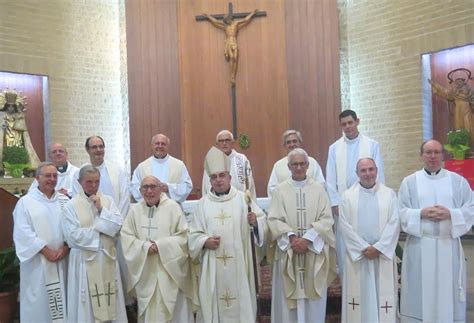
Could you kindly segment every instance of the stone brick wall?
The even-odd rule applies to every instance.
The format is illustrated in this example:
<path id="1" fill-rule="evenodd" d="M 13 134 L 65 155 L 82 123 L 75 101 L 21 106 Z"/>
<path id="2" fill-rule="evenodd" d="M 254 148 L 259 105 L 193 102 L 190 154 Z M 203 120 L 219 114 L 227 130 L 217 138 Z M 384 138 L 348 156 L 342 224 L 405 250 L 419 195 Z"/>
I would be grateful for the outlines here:
<path id="1" fill-rule="evenodd" d="M 101 135 L 106 141 L 106 158 L 124 165 L 128 170 L 130 157 L 129 147 L 128 105 L 127 83 L 124 0 L 88 0 L 84 1 L 66 0 L 18 0 L 12 1 L 0 0 L 0 70 L 12 72 L 47 75 L 48 79 L 47 105 L 45 108 L 47 141 L 60 141 L 68 147 L 70 158 L 75 164 L 80 165 L 89 159 L 83 147 L 86 137 L 95 134 Z"/>
<path id="2" fill-rule="evenodd" d="M 386 183 L 397 190 L 404 176 L 421 167 L 418 150 L 423 138 L 423 84 L 421 54 L 474 43 L 474 4 L 473 0 L 453 1 L 422 0 L 418 1 L 404 0 L 391 1 L 387 0 L 373 1 L 349 0 L 338 0 L 340 17 L 341 61 L 341 87 L 343 108 L 351 107 L 360 115 L 361 121 L 360 130 L 380 142 L 385 163 Z"/>

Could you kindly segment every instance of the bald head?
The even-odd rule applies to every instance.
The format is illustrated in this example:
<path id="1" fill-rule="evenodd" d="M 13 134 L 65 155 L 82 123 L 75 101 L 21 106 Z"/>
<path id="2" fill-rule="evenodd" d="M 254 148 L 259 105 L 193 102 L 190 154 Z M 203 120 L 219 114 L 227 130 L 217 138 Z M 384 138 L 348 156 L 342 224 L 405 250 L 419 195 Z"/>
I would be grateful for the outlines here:
<path id="1" fill-rule="evenodd" d="M 439 141 L 435 140 L 428 140 L 423 143 L 420 148 L 421 155 L 424 165 L 425 169 L 430 172 L 436 172 L 441 169 L 443 160 L 443 146 Z"/>
<path id="2" fill-rule="evenodd" d="M 57 167 L 65 166 L 67 164 L 68 154 L 67 149 L 60 143 L 53 143 L 48 146 L 48 157 L 51 162 Z"/>
<path id="3" fill-rule="evenodd" d="M 169 138 L 166 135 L 162 134 L 157 134 L 152 137 L 151 145 L 153 153 L 156 158 L 165 158 L 168 153 L 170 142 Z"/>

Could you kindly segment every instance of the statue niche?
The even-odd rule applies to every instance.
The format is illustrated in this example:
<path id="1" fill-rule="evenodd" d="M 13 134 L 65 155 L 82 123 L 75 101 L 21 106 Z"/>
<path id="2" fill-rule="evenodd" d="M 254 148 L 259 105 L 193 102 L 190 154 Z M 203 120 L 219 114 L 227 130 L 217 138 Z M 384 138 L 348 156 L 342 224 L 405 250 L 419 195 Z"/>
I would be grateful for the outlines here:
<path id="1" fill-rule="evenodd" d="M 31 168 L 36 168 L 41 163 L 32 145 L 26 123 L 26 98 L 16 91 L 11 89 L 1 90 L 0 94 L 0 170 L 3 170 L 3 152 L 5 147 L 22 147 L 26 150 Z"/>

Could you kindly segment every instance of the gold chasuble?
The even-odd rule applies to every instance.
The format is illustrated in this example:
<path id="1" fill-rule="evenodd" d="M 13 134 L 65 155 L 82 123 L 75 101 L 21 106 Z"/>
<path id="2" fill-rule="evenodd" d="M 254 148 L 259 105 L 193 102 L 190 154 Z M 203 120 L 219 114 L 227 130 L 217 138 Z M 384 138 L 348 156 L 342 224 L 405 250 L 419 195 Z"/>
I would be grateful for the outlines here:
<path id="1" fill-rule="evenodd" d="M 271 240 L 274 242 L 291 232 L 300 238 L 310 229 L 314 229 L 324 242 L 321 252 L 316 253 L 308 249 L 304 254 L 296 254 L 291 247 L 283 252 L 277 245 L 275 249 L 275 260 L 281 263 L 284 292 L 288 307 L 295 310 L 298 299 L 318 300 L 324 294 L 328 286 L 336 276 L 335 238 L 332 227 L 333 221 L 331 210 L 327 195 L 322 185 L 309 178 L 306 183 L 300 187 L 293 185 L 293 180 L 290 178 L 278 185 L 273 192 L 271 205 L 268 214 L 268 224 L 271 234 Z"/>
<path id="2" fill-rule="evenodd" d="M 116 253 L 115 238 L 109 236 L 100 232 L 100 247 L 105 257 L 100 256 L 101 252 L 86 250 L 81 250 L 86 266 L 88 284 L 94 316 L 97 320 L 104 321 L 116 320 L 116 292 L 115 271 Z M 96 216 L 90 203 L 82 191 L 72 199 L 71 202 L 82 228 L 88 228 L 94 226 Z M 110 200 L 105 199 L 99 191 L 96 195 L 100 197 L 101 205 L 108 210 Z"/>
<path id="3" fill-rule="evenodd" d="M 256 296 L 252 260 L 250 227 L 247 218 L 247 206 L 244 193 L 231 186 L 230 193 L 218 197 L 212 190 L 200 200 L 194 214 L 189 235 L 189 247 L 191 258 L 201 261 L 201 274 L 199 284 L 199 294 L 203 321 L 207 323 L 212 322 L 255 322 L 256 316 Z M 265 215 L 256 204 L 252 202 L 252 209 L 257 215 L 260 240 L 265 229 Z M 212 236 L 220 236 L 220 246 L 215 250 L 204 248 L 205 241 Z"/>
<path id="4" fill-rule="evenodd" d="M 185 294 L 185 308 L 188 303 L 197 307 L 197 294 L 194 298 L 192 279 L 190 268 L 191 262 L 188 254 L 187 237 L 188 226 L 180 206 L 174 201 L 169 198 L 162 192 L 158 206 L 148 206 L 144 200 L 132 205 L 121 231 L 121 243 L 129 271 L 130 284 L 129 289 L 135 289 L 138 303 L 138 321 L 150 322 L 187 321 L 187 317 L 172 317 L 180 294 Z M 151 244 L 153 240 L 158 247 L 158 254 L 147 254 Z M 188 313 L 192 317 L 190 309 Z"/>

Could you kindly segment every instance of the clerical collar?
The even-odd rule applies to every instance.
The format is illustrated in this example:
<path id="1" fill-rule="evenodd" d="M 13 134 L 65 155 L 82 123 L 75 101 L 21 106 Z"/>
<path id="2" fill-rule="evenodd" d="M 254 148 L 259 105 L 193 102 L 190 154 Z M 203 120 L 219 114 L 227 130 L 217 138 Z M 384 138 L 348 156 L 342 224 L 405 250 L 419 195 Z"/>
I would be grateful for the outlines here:
<path id="1" fill-rule="evenodd" d="M 67 162 L 65 165 L 59 166 L 56 167 L 58 171 L 58 172 L 63 173 L 65 173 L 67 170 L 68 166 Z"/>
<path id="2" fill-rule="evenodd" d="M 154 155 L 152 156 L 157 160 L 165 160 L 168 156 L 168 154 L 166 154 L 166 155 L 162 157 L 158 157 Z"/>
<path id="3" fill-rule="evenodd" d="M 229 190 L 225 191 L 227 192 L 218 193 L 214 191 L 212 192 L 217 196 L 221 196 L 229 194 L 230 190 L 230 187 Z"/>
<path id="4" fill-rule="evenodd" d="M 440 172 L 442 168 L 441 168 L 438 170 L 434 172 L 431 172 L 425 168 L 424 169 L 424 170 L 428 175 L 433 176 L 438 175 Z"/>
<path id="5" fill-rule="evenodd" d="M 152 205 L 151 205 L 147 203 L 146 202 L 147 207 L 151 207 L 150 208 L 154 206 L 157 207 L 158 207 L 160 202 L 159 200 L 156 204 Z"/>
<path id="6" fill-rule="evenodd" d="M 343 136 L 345 141 L 349 143 L 351 143 L 355 142 L 360 139 L 361 135 L 360 136 L 360 131 L 356 137 L 351 139 L 349 138 L 344 134 Z"/>

